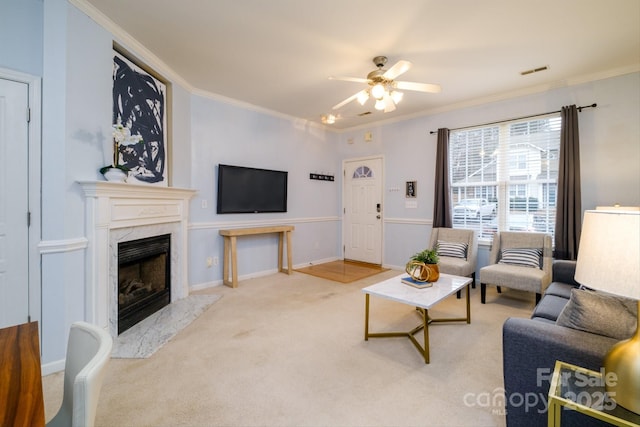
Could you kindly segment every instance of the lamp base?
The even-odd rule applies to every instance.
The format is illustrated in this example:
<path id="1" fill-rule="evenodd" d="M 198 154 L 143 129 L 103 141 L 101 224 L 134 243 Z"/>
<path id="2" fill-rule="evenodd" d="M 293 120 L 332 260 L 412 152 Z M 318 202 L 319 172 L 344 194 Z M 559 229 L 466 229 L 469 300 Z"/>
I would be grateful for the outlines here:
<path id="1" fill-rule="evenodd" d="M 627 340 L 620 342 L 613 346 L 605 358 L 604 363 L 605 373 L 615 373 L 616 377 L 606 383 L 606 390 L 617 404 L 637 414 L 640 414 L 640 301 L 638 301 L 638 327 L 633 337 Z"/>

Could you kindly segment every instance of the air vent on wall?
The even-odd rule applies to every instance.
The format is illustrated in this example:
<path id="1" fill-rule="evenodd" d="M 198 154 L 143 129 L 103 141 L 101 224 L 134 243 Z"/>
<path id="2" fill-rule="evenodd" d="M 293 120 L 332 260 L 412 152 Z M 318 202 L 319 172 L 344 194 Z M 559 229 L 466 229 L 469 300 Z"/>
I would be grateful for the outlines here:
<path id="1" fill-rule="evenodd" d="M 547 66 L 544 66 L 540 67 L 528 70 L 522 71 L 520 74 L 524 76 L 525 75 L 531 74 L 543 71 L 548 70 L 549 67 Z"/>

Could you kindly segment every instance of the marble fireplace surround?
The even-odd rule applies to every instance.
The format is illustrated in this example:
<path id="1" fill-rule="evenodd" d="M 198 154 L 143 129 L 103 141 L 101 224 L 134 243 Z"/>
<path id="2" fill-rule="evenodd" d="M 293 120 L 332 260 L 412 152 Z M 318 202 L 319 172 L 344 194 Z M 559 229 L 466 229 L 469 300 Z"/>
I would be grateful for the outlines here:
<path id="1" fill-rule="evenodd" d="M 189 200 L 196 194 L 195 190 L 172 187 L 162 187 L 102 181 L 78 182 L 84 191 L 85 200 L 86 235 L 88 240 L 86 263 L 86 298 L 85 302 L 86 320 L 102 327 L 110 332 L 113 337 L 117 337 L 118 324 L 117 253 L 118 243 L 164 234 L 171 234 L 171 303 L 189 295 L 187 271 L 187 246 Z"/>

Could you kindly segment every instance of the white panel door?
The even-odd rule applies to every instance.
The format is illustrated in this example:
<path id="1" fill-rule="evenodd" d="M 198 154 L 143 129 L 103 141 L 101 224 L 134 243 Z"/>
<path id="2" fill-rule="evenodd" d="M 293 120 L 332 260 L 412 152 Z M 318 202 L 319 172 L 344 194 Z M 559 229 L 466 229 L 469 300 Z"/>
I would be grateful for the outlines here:
<path id="1" fill-rule="evenodd" d="M 28 235 L 28 127 L 27 117 L 29 89 L 27 84 L 4 79 L 0 79 L 0 328 L 26 322 L 29 318 Z"/>
<path id="2" fill-rule="evenodd" d="M 344 171 L 344 229 L 343 234 L 344 246 L 344 259 L 359 261 L 375 264 L 382 264 L 382 158 L 377 158 L 361 160 L 346 161 Z"/>

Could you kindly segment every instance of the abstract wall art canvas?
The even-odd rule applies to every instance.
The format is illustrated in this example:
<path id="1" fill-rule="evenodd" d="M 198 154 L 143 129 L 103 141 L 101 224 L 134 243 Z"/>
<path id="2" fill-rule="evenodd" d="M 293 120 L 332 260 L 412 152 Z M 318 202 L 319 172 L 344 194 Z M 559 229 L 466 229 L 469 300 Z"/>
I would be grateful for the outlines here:
<path id="1" fill-rule="evenodd" d="M 166 105 L 167 85 L 163 82 L 132 61 L 119 51 L 114 49 L 113 64 L 113 124 L 120 123 L 130 129 L 131 135 L 138 135 L 142 137 L 142 141 L 129 144 L 121 144 L 118 149 L 119 163 L 130 169 L 129 176 L 142 183 L 164 186 L 168 186 L 167 110 Z"/>

